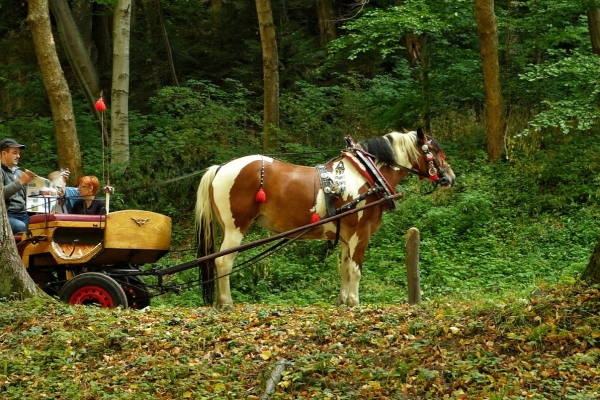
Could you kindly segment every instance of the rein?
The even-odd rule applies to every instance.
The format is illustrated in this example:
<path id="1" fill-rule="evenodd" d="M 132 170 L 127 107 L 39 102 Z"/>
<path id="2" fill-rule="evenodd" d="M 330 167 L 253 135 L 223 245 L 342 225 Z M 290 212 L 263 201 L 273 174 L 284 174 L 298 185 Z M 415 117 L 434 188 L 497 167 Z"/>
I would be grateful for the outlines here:
<path id="1" fill-rule="evenodd" d="M 241 252 L 276 240 L 283 239 L 258 255 L 236 266 L 237 268 L 259 257 L 265 257 L 280 246 L 289 244 L 298 239 L 313 228 L 342 218 L 390 200 L 395 200 L 400 198 L 401 194 L 393 194 L 395 195 L 385 197 L 363 206 L 349 209 L 344 211 L 337 215 L 322 219 L 316 222 L 306 225 L 300 227 L 249 243 L 244 244 L 204 256 L 188 262 L 170 267 L 149 271 L 136 271 L 130 275 L 156 275 L 161 285 L 163 276 L 172 274 L 186 270 L 200 265 L 205 262 L 236 252 Z M 212 278 L 206 282 L 216 281 L 221 278 L 228 276 L 237 271 L 233 270 L 228 274 Z M 292 238 L 286 237 L 295 234 L 299 234 Z M 249 264 L 243 267 L 251 265 Z"/>

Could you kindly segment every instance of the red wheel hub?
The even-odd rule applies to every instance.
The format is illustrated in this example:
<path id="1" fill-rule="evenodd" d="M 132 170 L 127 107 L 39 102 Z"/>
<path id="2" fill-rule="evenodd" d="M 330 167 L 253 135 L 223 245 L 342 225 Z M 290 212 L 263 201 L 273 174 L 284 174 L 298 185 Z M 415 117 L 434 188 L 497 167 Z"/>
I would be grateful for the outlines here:
<path id="1" fill-rule="evenodd" d="M 98 304 L 105 308 L 113 308 L 113 301 L 110 295 L 103 288 L 96 286 L 86 286 L 79 289 L 71 296 L 68 303 L 72 305 L 77 304 Z"/>

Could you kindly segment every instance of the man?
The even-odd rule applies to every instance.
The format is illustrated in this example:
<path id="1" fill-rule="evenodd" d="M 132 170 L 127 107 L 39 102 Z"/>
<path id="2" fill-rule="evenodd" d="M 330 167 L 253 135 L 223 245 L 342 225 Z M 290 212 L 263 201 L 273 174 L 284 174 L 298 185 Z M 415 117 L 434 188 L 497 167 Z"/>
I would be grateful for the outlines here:
<path id="1" fill-rule="evenodd" d="M 26 195 L 27 183 L 35 177 L 35 174 L 29 170 L 21 171 L 17 165 L 20 158 L 20 151 L 26 147 L 13 139 L 7 138 L 0 141 L 1 168 L 2 172 L 3 187 L 4 199 L 9 221 L 13 234 L 25 231 L 29 223 L 29 216 L 26 209 Z"/>

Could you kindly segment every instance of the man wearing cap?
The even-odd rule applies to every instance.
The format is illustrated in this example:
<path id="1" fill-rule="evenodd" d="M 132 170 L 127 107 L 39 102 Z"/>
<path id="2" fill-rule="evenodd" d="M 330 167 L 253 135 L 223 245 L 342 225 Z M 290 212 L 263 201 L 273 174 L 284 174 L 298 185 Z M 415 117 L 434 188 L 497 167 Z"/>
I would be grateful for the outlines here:
<path id="1" fill-rule="evenodd" d="M 9 221 L 13 234 L 25 231 L 29 222 L 29 216 L 26 209 L 26 195 L 27 183 L 35 177 L 35 174 L 29 170 L 21 171 L 17 165 L 20 158 L 20 151 L 26 147 L 11 138 L 7 138 L 0 141 L 1 166 L 2 174 L 4 199 Z"/>

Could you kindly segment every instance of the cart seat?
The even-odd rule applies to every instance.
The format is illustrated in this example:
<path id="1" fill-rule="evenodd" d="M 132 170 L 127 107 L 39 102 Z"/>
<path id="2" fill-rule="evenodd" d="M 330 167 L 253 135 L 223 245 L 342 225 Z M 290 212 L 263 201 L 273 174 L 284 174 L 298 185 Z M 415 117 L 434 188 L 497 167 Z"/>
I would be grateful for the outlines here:
<path id="1" fill-rule="evenodd" d="M 14 235 L 15 242 L 18 243 L 21 241 L 22 237 L 23 234 L 21 233 Z"/>
<path id="2" fill-rule="evenodd" d="M 30 217 L 30 224 L 58 221 L 83 222 L 104 222 L 106 215 L 98 215 L 76 214 L 35 214 Z"/>

